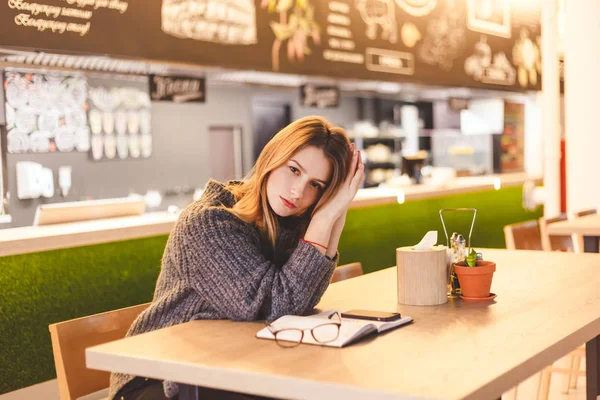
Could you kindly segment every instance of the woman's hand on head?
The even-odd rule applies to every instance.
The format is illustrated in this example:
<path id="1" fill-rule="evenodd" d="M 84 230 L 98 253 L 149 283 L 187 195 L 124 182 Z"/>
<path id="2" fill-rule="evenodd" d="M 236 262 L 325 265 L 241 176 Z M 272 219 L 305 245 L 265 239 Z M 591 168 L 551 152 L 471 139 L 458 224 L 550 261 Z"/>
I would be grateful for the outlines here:
<path id="1" fill-rule="evenodd" d="M 327 204 L 317 211 L 316 216 L 327 218 L 335 222 L 341 215 L 345 213 L 355 196 L 364 178 L 364 165 L 361 158 L 360 151 L 356 150 L 354 144 L 350 145 L 352 157 L 350 170 L 347 177 L 338 190 Z"/>

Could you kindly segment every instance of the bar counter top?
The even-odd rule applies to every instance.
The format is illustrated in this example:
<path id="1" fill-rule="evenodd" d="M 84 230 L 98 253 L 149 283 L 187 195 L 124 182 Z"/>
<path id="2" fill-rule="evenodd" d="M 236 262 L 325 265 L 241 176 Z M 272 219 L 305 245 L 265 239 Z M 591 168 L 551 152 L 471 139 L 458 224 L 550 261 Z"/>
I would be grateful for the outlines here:
<path id="1" fill-rule="evenodd" d="M 37 252 L 72 247 L 82 246 L 124 240 L 168 234 L 179 216 L 179 213 L 159 212 L 151 212 L 138 216 L 114 218 L 40 226 L 31 226 L 5 229 L 0 231 L 0 256 L 4 256 Z"/>
<path id="2" fill-rule="evenodd" d="M 150 212 L 140 216 L 116 218 L 51 225 L 33 227 L 33 226 L 6 229 L 0 230 L 0 257 L 14 255 L 74 247 L 169 234 L 179 215 L 178 213 L 162 212 Z M 494 184 L 499 182 L 502 187 L 517 186 L 522 184 L 528 179 L 539 181 L 540 177 L 529 177 L 523 172 L 513 174 L 505 174 L 458 178 L 443 187 L 433 187 L 426 185 L 417 185 L 404 187 L 400 189 L 382 189 L 376 188 L 360 189 L 352 203 L 350 208 L 356 208 L 430 198 L 494 188 Z"/>
<path id="3" fill-rule="evenodd" d="M 466 177 L 459 177 L 444 185 L 438 186 L 427 185 L 425 184 L 419 185 L 405 186 L 397 188 L 378 188 L 360 189 L 352 203 L 350 208 L 359 208 L 373 205 L 392 204 L 397 202 L 401 203 L 405 201 L 423 199 L 476 191 L 494 189 L 496 184 L 500 188 L 504 187 L 519 186 L 529 179 L 541 184 L 542 176 L 530 176 L 525 173 L 507 173 L 505 174 L 500 174 Z"/>

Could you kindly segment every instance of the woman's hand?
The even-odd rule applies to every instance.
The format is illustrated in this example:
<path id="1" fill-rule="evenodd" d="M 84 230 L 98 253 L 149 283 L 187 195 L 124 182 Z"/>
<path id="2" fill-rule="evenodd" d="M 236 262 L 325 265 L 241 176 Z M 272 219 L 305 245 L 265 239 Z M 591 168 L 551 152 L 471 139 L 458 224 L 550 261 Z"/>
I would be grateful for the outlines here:
<path id="1" fill-rule="evenodd" d="M 307 240 L 319 243 L 327 243 L 326 249 L 319 246 L 316 247 L 318 251 L 332 259 L 335 257 L 339 240 L 345 224 L 346 216 L 347 211 L 359 188 L 364 176 L 364 166 L 362 162 L 360 154 L 355 148 L 354 143 L 350 147 L 352 155 L 349 174 L 338 190 L 328 202 L 328 203 L 314 213 L 304 237 Z"/>
<path id="2" fill-rule="evenodd" d="M 326 205 L 317 211 L 314 217 L 323 217 L 335 222 L 345 213 L 356 194 L 361 184 L 364 177 L 364 166 L 359 151 L 355 149 L 355 145 L 351 144 L 352 157 L 350 170 L 348 175 L 338 190 Z"/>

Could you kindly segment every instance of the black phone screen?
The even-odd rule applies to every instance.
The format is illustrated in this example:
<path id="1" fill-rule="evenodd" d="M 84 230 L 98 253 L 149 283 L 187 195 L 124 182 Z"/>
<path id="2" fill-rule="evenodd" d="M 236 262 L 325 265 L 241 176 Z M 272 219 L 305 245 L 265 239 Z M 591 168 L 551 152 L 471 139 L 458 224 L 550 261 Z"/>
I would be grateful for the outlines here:
<path id="1" fill-rule="evenodd" d="M 341 313 L 342 317 L 349 318 L 370 320 L 381 321 L 393 321 L 401 318 L 401 314 L 393 312 L 386 312 L 366 310 L 358 310 L 354 309 Z"/>

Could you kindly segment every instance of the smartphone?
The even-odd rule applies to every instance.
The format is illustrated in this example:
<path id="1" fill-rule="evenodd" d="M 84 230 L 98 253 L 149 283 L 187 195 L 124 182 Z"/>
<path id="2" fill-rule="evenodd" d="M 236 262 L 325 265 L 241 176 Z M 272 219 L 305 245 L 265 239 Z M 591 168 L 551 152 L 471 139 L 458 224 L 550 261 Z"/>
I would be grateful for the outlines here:
<path id="1" fill-rule="evenodd" d="M 354 309 L 342 313 L 341 316 L 345 318 L 358 319 L 381 321 L 388 322 L 397 320 L 401 318 L 401 313 L 389 312 L 374 311 L 366 310 L 360 310 Z"/>

